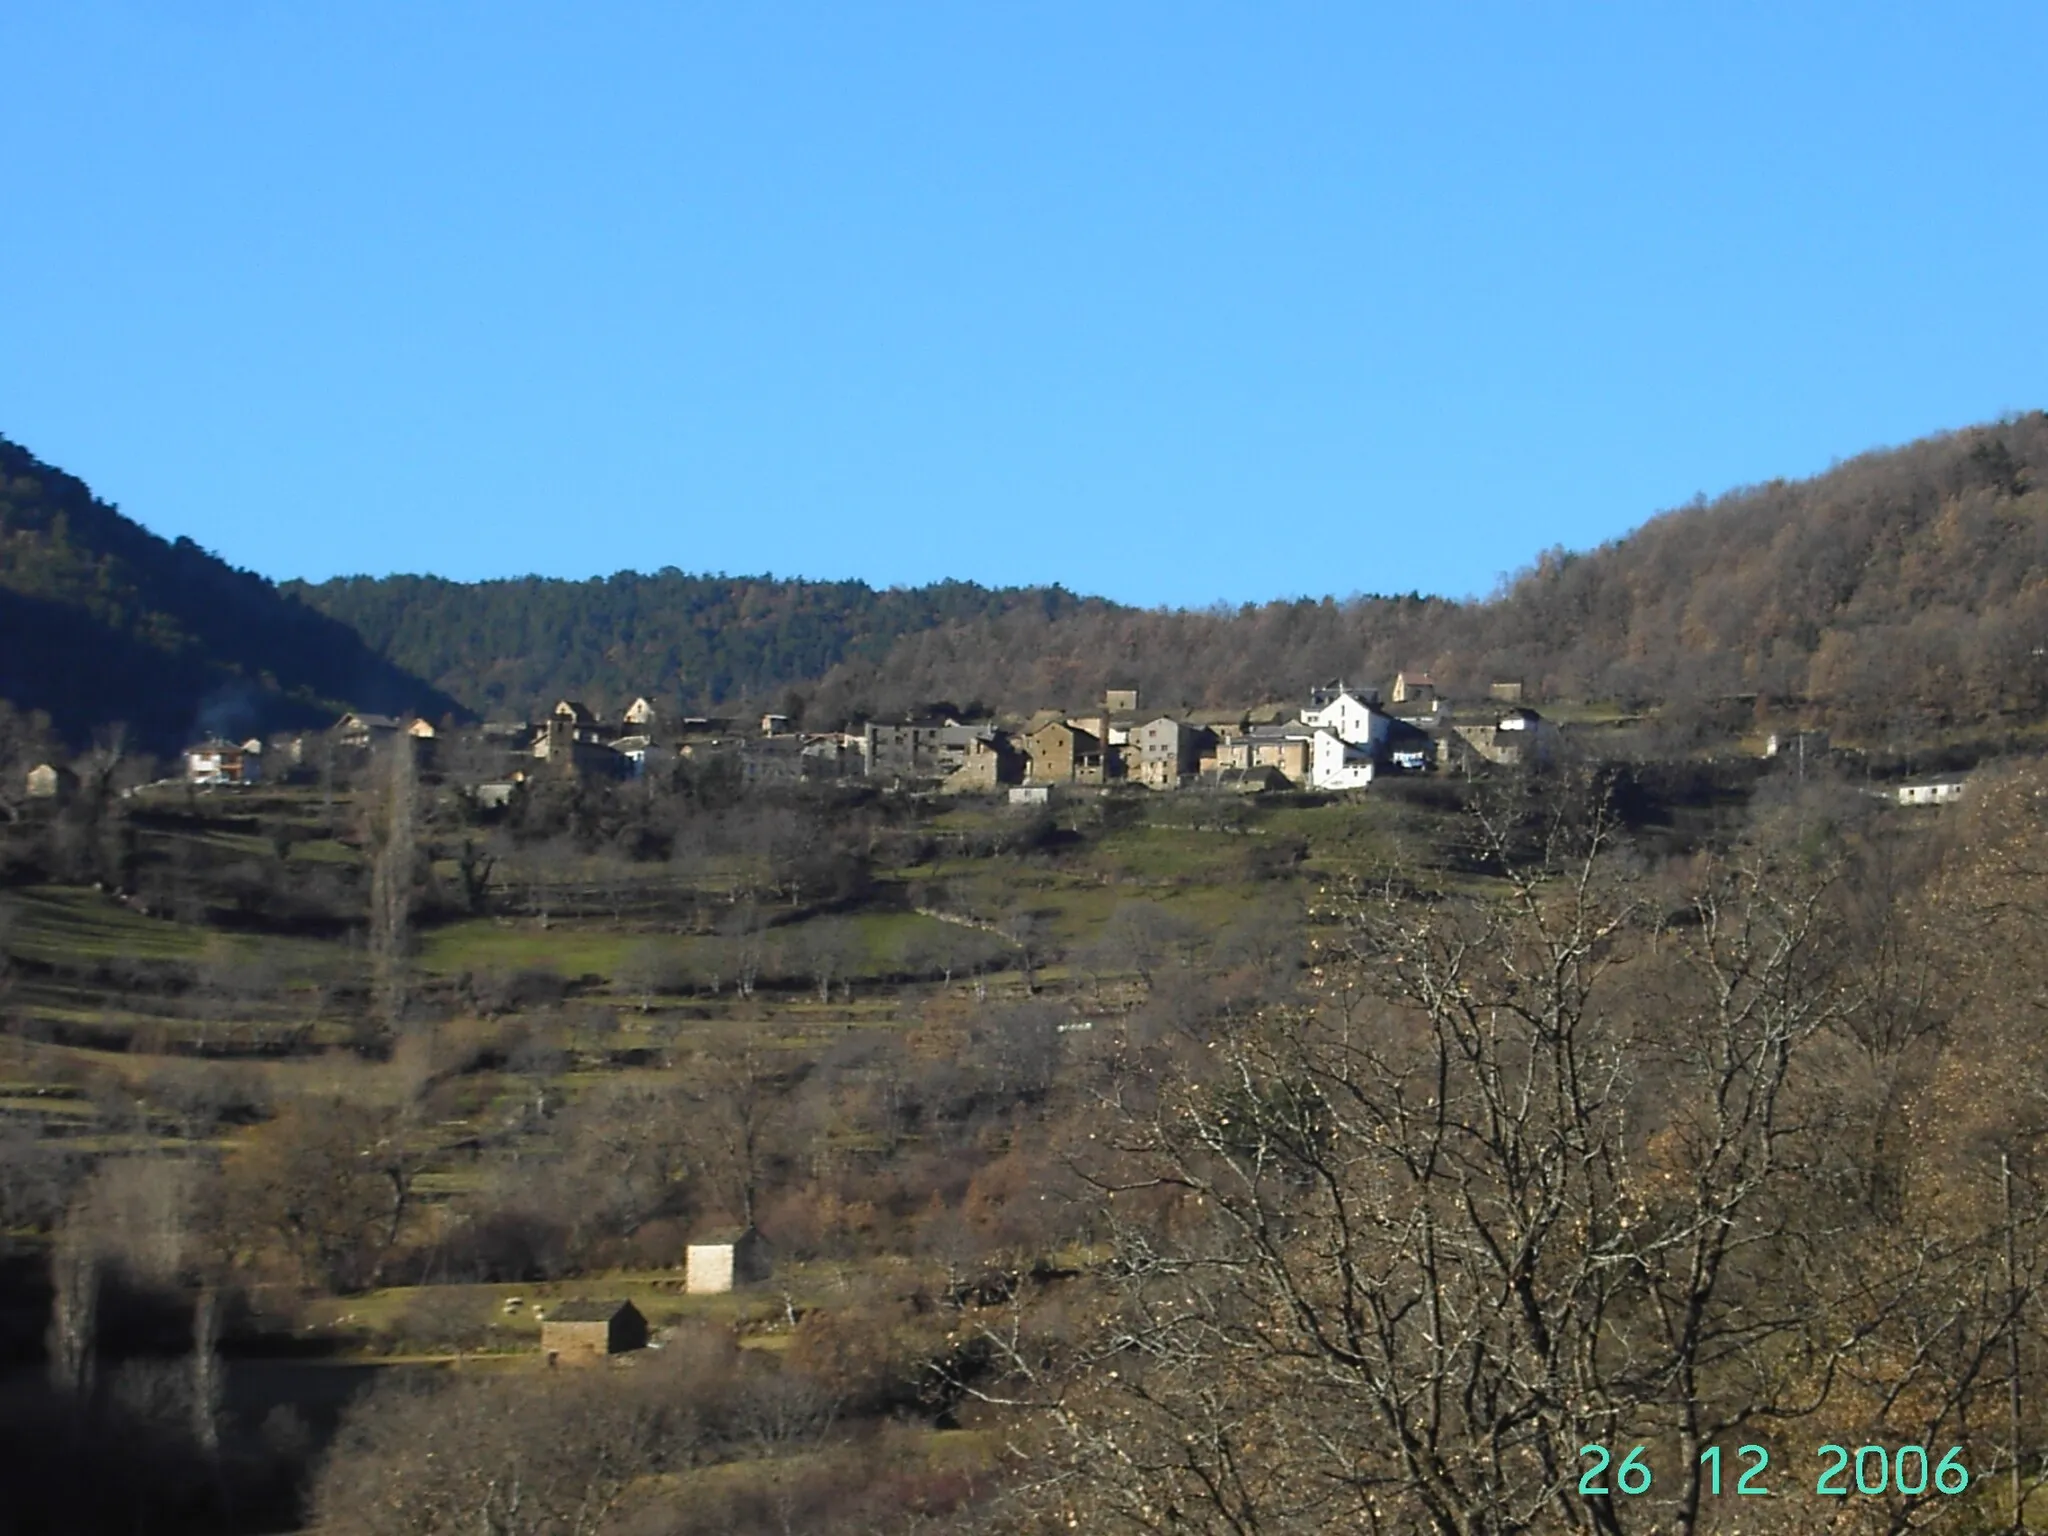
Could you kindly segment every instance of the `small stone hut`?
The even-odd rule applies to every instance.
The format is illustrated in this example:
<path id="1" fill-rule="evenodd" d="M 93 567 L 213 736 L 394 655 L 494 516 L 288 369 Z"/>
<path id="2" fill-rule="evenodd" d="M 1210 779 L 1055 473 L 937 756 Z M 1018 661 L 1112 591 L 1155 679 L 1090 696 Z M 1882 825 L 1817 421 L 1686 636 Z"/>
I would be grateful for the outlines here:
<path id="1" fill-rule="evenodd" d="M 644 1348 L 648 1341 L 648 1321 L 629 1299 L 576 1298 L 560 1303 L 542 1319 L 542 1351 L 550 1365 L 596 1363 L 610 1356 Z"/>
<path id="2" fill-rule="evenodd" d="M 688 1246 L 686 1253 L 686 1292 L 693 1294 L 725 1293 L 739 1286 L 763 1282 L 772 1275 L 772 1254 L 767 1240 L 753 1227 L 742 1230 L 706 1235 Z"/>
<path id="3" fill-rule="evenodd" d="M 63 801 L 70 799 L 77 786 L 76 776 L 68 768 L 45 762 L 33 766 L 26 775 L 26 795 L 34 799 L 52 799 Z"/>

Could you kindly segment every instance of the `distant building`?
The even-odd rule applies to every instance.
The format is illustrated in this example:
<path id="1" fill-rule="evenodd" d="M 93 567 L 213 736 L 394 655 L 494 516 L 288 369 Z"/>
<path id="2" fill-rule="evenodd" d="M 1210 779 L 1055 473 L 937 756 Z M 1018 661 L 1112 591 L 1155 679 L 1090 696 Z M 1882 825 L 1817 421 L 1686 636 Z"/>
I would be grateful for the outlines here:
<path id="1" fill-rule="evenodd" d="M 1557 727 L 1532 709 L 1522 707 L 1507 711 L 1491 724 L 1460 724 L 1453 727 L 1453 738 L 1462 750 L 1488 763 L 1503 766 L 1543 766 L 1553 759 L 1562 739 Z"/>
<path id="2" fill-rule="evenodd" d="M 542 1322 L 541 1347 L 549 1365 L 579 1365 L 600 1363 L 610 1356 L 644 1348 L 648 1340 L 648 1322 L 630 1300 L 579 1298 L 563 1302 L 547 1313 Z"/>
<path id="3" fill-rule="evenodd" d="M 1521 679 L 1495 680 L 1488 685 L 1488 695 L 1491 700 L 1503 703 L 1518 705 L 1525 701 L 1525 685 Z"/>
<path id="4" fill-rule="evenodd" d="M 1125 713 L 1136 713 L 1140 708 L 1140 690 L 1134 688 L 1112 688 L 1105 691 L 1103 706 L 1105 711 L 1110 714 Z"/>
<path id="5" fill-rule="evenodd" d="M 531 755 L 557 773 L 580 777 L 628 777 L 634 766 L 611 746 L 583 706 L 564 703 L 548 716 L 532 744 Z"/>
<path id="6" fill-rule="evenodd" d="M 254 739 L 240 744 L 220 739 L 213 739 L 188 749 L 184 755 L 185 777 L 189 783 L 205 785 L 250 785 L 261 782 L 263 743 Z"/>
<path id="7" fill-rule="evenodd" d="M 1008 790 L 1008 803 L 1012 805 L 1039 806 L 1050 804 L 1052 792 L 1050 785 L 1022 785 L 1013 787 Z"/>
<path id="8" fill-rule="evenodd" d="M 652 749 L 652 739 L 644 734 L 629 734 L 615 739 L 608 743 L 610 749 L 626 761 L 628 775 L 636 778 L 643 775 Z"/>
<path id="9" fill-rule="evenodd" d="M 1437 696 L 1435 686 L 1429 674 L 1420 672 L 1401 672 L 1396 675 L 1391 694 L 1391 702 L 1398 704 L 1433 706 Z"/>
<path id="10" fill-rule="evenodd" d="M 1312 738 L 1309 771 L 1309 784 L 1318 790 L 1335 791 L 1368 788 L 1373 780 L 1376 766 L 1372 747 L 1344 741 L 1329 730 L 1317 730 Z"/>
<path id="11" fill-rule="evenodd" d="M 951 793 L 992 793 L 1003 785 L 1016 782 L 1022 776 L 1020 759 L 1001 735 L 996 733 L 987 738 L 971 741 L 960 765 L 941 782 L 941 790 Z"/>
<path id="12" fill-rule="evenodd" d="M 1109 763 L 1104 743 L 1096 733 L 1062 720 L 1053 720 L 1027 735 L 1024 740 L 1027 763 L 1026 774 L 1028 781 L 1041 784 L 1080 783 L 1101 784 L 1109 775 Z"/>
<path id="13" fill-rule="evenodd" d="M 41 762 L 27 771 L 25 788 L 27 797 L 33 799 L 48 799 L 62 802 L 69 799 L 77 788 L 77 778 L 68 767 Z"/>
<path id="14" fill-rule="evenodd" d="M 1326 729 L 1346 743 L 1359 746 L 1376 746 L 1385 741 L 1390 729 L 1390 717 L 1377 706 L 1377 698 L 1339 684 L 1333 689 L 1315 690 L 1311 696 L 1311 705 L 1300 712 L 1300 723 L 1305 726 Z"/>
<path id="15" fill-rule="evenodd" d="M 1135 727 L 1126 745 L 1127 775 L 1153 788 L 1173 788 L 1196 771 L 1206 731 L 1170 716 L 1160 716 Z"/>
<path id="16" fill-rule="evenodd" d="M 625 725 L 643 733 L 649 732 L 657 722 L 658 713 L 653 703 L 645 697 L 638 697 L 624 710 L 623 721 Z"/>
<path id="17" fill-rule="evenodd" d="M 864 768 L 860 738 L 843 732 L 805 734 L 800 751 L 802 776 L 807 779 L 822 779 L 831 780 L 859 776 Z"/>
<path id="18" fill-rule="evenodd" d="M 400 721 L 392 716 L 360 712 L 353 712 L 343 715 L 333 729 L 333 734 L 339 745 L 350 748 L 367 749 L 380 741 L 396 735 L 400 729 Z"/>
<path id="19" fill-rule="evenodd" d="M 1947 805 L 1963 798 L 1966 780 L 1958 774 L 1905 782 L 1894 787 L 1893 793 L 1898 804 L 1908 806 Z"/>
<path id="20" fill-rule="evenodd" d="M 594 711 L 579 701 L 565 699 L 558 702 L 549 715 L 548 726 L 576 743 L 602 744 L 611 736 L 619 733 L 609 731 L 600 721 Z"/>
<path id="21" fill-rule="evenodd" d="M 894 779 L 944 779 L 959 770 L 978 742 L 991 743 L 998 734 L 992 725 L 963 723 L 952 719 L 865 723 L 860 739 L 863 765 L 867 776 Z"/>
<path id="22" fill-rule="evenodd" d="M 1256 769 L 1271 769 L 1290 785 L 1306 786 L 1310 776 L 1316 729 L 1298 724 L 1253 724 L 1218 742 L 1213 761 L 1218 774 L 1244 774 Z M 1262 780 L 1261 787 L 1270 787 L 1270 782 Z"/>
<path id="23" fill-rule="evenodd" d="M 766 1281 L 772 1274 L 772 1254 L 768 1242 L 756 1228 L 748 1227 L 743 1230 L 710 1235 L 687 1246 L 685 1258 L 685 1288 L 689 1294 L 713 1294 L 731 1291 L 737 1287 Z"/>
<path id="24" fill-rule="evenodd" d="M 786 734 L 790 730 L 791 717 L 786 714 L 770 712 L 762 715 L 759 722 L 760 734 L 764 736 L 774 736 Z"/>
<path id="25" fill-rule="evenodd" d="M 1819 729 L 1773 732 L 1767 737 L 1764 752 L 1766 758 L 1784 757 L 1798 761 L 1811 761 L 1826 757 L 1832 747 L 1829 731 Z"/>

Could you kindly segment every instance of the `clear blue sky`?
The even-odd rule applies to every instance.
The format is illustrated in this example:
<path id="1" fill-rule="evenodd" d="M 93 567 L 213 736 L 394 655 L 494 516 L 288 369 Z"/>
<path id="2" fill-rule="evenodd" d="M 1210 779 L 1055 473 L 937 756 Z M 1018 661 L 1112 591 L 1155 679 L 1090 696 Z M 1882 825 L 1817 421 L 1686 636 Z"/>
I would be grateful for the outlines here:
<path id="1" fill-rule="evenodd" d="M 80 475 L 145 523 L 273 576 L 426 570 L 458 577 L 659 568 L 916 581 L 1051 582 L 1150 604 L 1392 590 L 1481 591 L 1546 545 L 1590 546 L 1702 491 L 1817 470 L 1856 452 L 2048 401 L 2048 5 L 702 4 L 16 2 L 0 8 L 0 431 Z"/>

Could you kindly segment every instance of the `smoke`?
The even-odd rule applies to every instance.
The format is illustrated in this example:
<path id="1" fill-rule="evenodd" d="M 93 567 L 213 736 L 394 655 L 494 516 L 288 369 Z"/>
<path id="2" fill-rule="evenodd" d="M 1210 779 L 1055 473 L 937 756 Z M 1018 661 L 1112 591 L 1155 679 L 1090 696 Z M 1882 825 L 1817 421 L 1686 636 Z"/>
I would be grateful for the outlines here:
<path id="1" fill-rule="evenodd" d="M 193 730 L 197 738 L 240 740 L 256 732 L 261 723 L 263 711 L 263 694 L 253 685 L 244 681 L 229 681 L 215 688 L 200 702 L 195 716 Z"/>

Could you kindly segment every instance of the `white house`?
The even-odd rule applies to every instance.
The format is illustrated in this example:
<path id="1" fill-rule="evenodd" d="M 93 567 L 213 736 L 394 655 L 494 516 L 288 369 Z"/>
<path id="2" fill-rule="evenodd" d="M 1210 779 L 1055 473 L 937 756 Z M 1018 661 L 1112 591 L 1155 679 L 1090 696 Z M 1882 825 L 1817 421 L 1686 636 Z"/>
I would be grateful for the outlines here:
<path id="1" fill-rule="evenodd" d="M 1301 724 L 1330 731 L 1339 741 L 1359 746 L 1375 746 L 1385 741 L 1389 730 L 1389 717 L 1349 689 L 1340 689 L 1333 695 L 1300 712 Z"/>
<path id="2" fill-rule="evenodd" d="M 187 782 L 197 784 L 255 784 L 261 780 L 263 744 L 260 740 L 252 739 L 240 744 L 216 738 L 186 750 L 185 756 Z"/>
<path id="3" fill-rule="evenodd" d="M 1951 803 L 1964 797 L 1965 780 L 1960 776 L 1950 776 L 1900 784 L 1894 790 L 1897 802 L 1902 805 L 1939 805 Z"/>
<path id="4" fill-rule="evenodd" d="M 1310 767 L 1310 783 L 1313 788 L 1324 790 L 1362 789 L 1371 785 L 1375 770 L 1372 746 L 1350 743 L 1326 728 L 1316 730 L 1313 737 Z"/>

